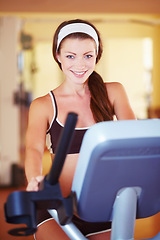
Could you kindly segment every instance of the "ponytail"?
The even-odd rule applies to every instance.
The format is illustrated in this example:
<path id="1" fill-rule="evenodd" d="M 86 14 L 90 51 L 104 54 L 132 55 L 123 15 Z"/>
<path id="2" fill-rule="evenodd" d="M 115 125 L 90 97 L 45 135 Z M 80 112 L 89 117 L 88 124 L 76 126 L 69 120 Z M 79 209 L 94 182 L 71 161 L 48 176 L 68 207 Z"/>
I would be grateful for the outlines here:
<path id="1" fill-rule="evenodd" d="M 97 122 L 108 121 L 113 120 L 113 115 L 114 115 L 113 111 L 113 107 L 111 105 L 105 85 L 102 78 L 101 77 L 98 73 L 94 71 L 90 76 L 88 82 L 88 84 L 91 96 L 90 106 L 95 122 Z"/>

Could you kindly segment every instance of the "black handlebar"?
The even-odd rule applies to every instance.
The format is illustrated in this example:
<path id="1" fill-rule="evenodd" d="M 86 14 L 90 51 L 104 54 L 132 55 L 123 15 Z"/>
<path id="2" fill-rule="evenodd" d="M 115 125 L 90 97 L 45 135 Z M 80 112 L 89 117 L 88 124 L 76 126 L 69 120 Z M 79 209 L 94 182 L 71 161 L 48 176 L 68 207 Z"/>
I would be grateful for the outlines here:
<path id="1" fill-rule="evenodd" d="M 69 113 L 67 118 L 65 124 L 62 134 L 59 140 L 58 148 L 57 148 L 53 164 L 52 165 L 51 169 L 46 179 L 49 183 L 49 184 L 53 185 L 57 183 L 62 169 L 64 164 L 65 159 L 72 141 L 74 131 L 77 120 L 78 115 L 74 113 L 70 112 L 72 113 Z"/>
<path id="2" fill-rule="evenodd" d="M 51 169 L 48 175 L 44 179 L 41 185 L 41 190 L 37 192 L 32 192 L 20 191 L 14 192 L 9 195 L 5 204 L 5 214 L 6 222 L 11 223 L 18 224 L 22 223 L 27 225 L 26 227 L 13 229 L 8 232 L 12 235 L 21 236 L 25 236 L 33 234 L 37 229 L 36 215 L 37 209 L 56 209 L 57 211 L 60 223 L 63 225 L 71 221 L 73 214 L 73 194 L 70 194 L 67 198 L 63 198 L 61 191 L 60 185 L 58 181 L 65 159 L 71 143 L 75 127 L 77 120 L 77 114 L 73 113 L 69 113 L 67 117 L 65 125 L 61 136 L 60 137 L 59 143 Z"/>

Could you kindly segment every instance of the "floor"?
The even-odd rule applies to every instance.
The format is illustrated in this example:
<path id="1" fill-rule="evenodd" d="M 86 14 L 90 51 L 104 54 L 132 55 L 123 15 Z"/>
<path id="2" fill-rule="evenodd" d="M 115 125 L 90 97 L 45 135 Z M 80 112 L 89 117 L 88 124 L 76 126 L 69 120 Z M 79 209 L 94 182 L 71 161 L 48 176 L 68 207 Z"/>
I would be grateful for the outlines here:
<path id="1" fill-rule="evenodd" d="M 10 224 L 6 223 L 4 213 L 4 204 L 6 201 L 9 194 L 14 191 L 17 191 L 17 187 L 16 189 L 12 188 L 0 188 L 0 240 L 18 240 L 16 239 L 21 240 L 32 240 L 34 239 L 33 236 L 23 237 L 18 237 L 12 236 L 8 234 L 8 231 L 14 228 L 20 227 L 18 226 L 20 225 Z M 24 189 L 19 189 L 22 190 Z"/>

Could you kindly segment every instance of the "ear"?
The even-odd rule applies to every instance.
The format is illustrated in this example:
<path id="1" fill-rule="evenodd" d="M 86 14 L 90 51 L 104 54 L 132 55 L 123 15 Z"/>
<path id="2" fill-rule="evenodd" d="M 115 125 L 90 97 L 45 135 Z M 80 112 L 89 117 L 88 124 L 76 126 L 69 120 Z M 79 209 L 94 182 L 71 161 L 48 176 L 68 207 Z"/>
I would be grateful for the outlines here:
<path id="1" fill-rule="evenodd" d="M 56 54 L 56 57 L 59 63 L 61 63 L 60 55 L 58 54 Z"/>

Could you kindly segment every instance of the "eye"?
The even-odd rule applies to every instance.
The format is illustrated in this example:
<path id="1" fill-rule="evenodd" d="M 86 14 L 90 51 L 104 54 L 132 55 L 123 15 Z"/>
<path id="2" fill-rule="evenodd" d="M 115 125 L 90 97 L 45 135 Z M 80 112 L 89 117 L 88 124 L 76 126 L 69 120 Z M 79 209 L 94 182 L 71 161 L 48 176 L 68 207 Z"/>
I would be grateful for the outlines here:
<path id="1" fill-rule="evenodd" d="M 93 57 L 93 55 L 89 54 L 85 55 L 85 59 L 86 57 L 88 59 Z"/>
<path id="2" fill-rule="evenodd" d="M 75 58 L 74 57 L 73 55 L 67 55 L 66 58 L 71 59 Z"/>

